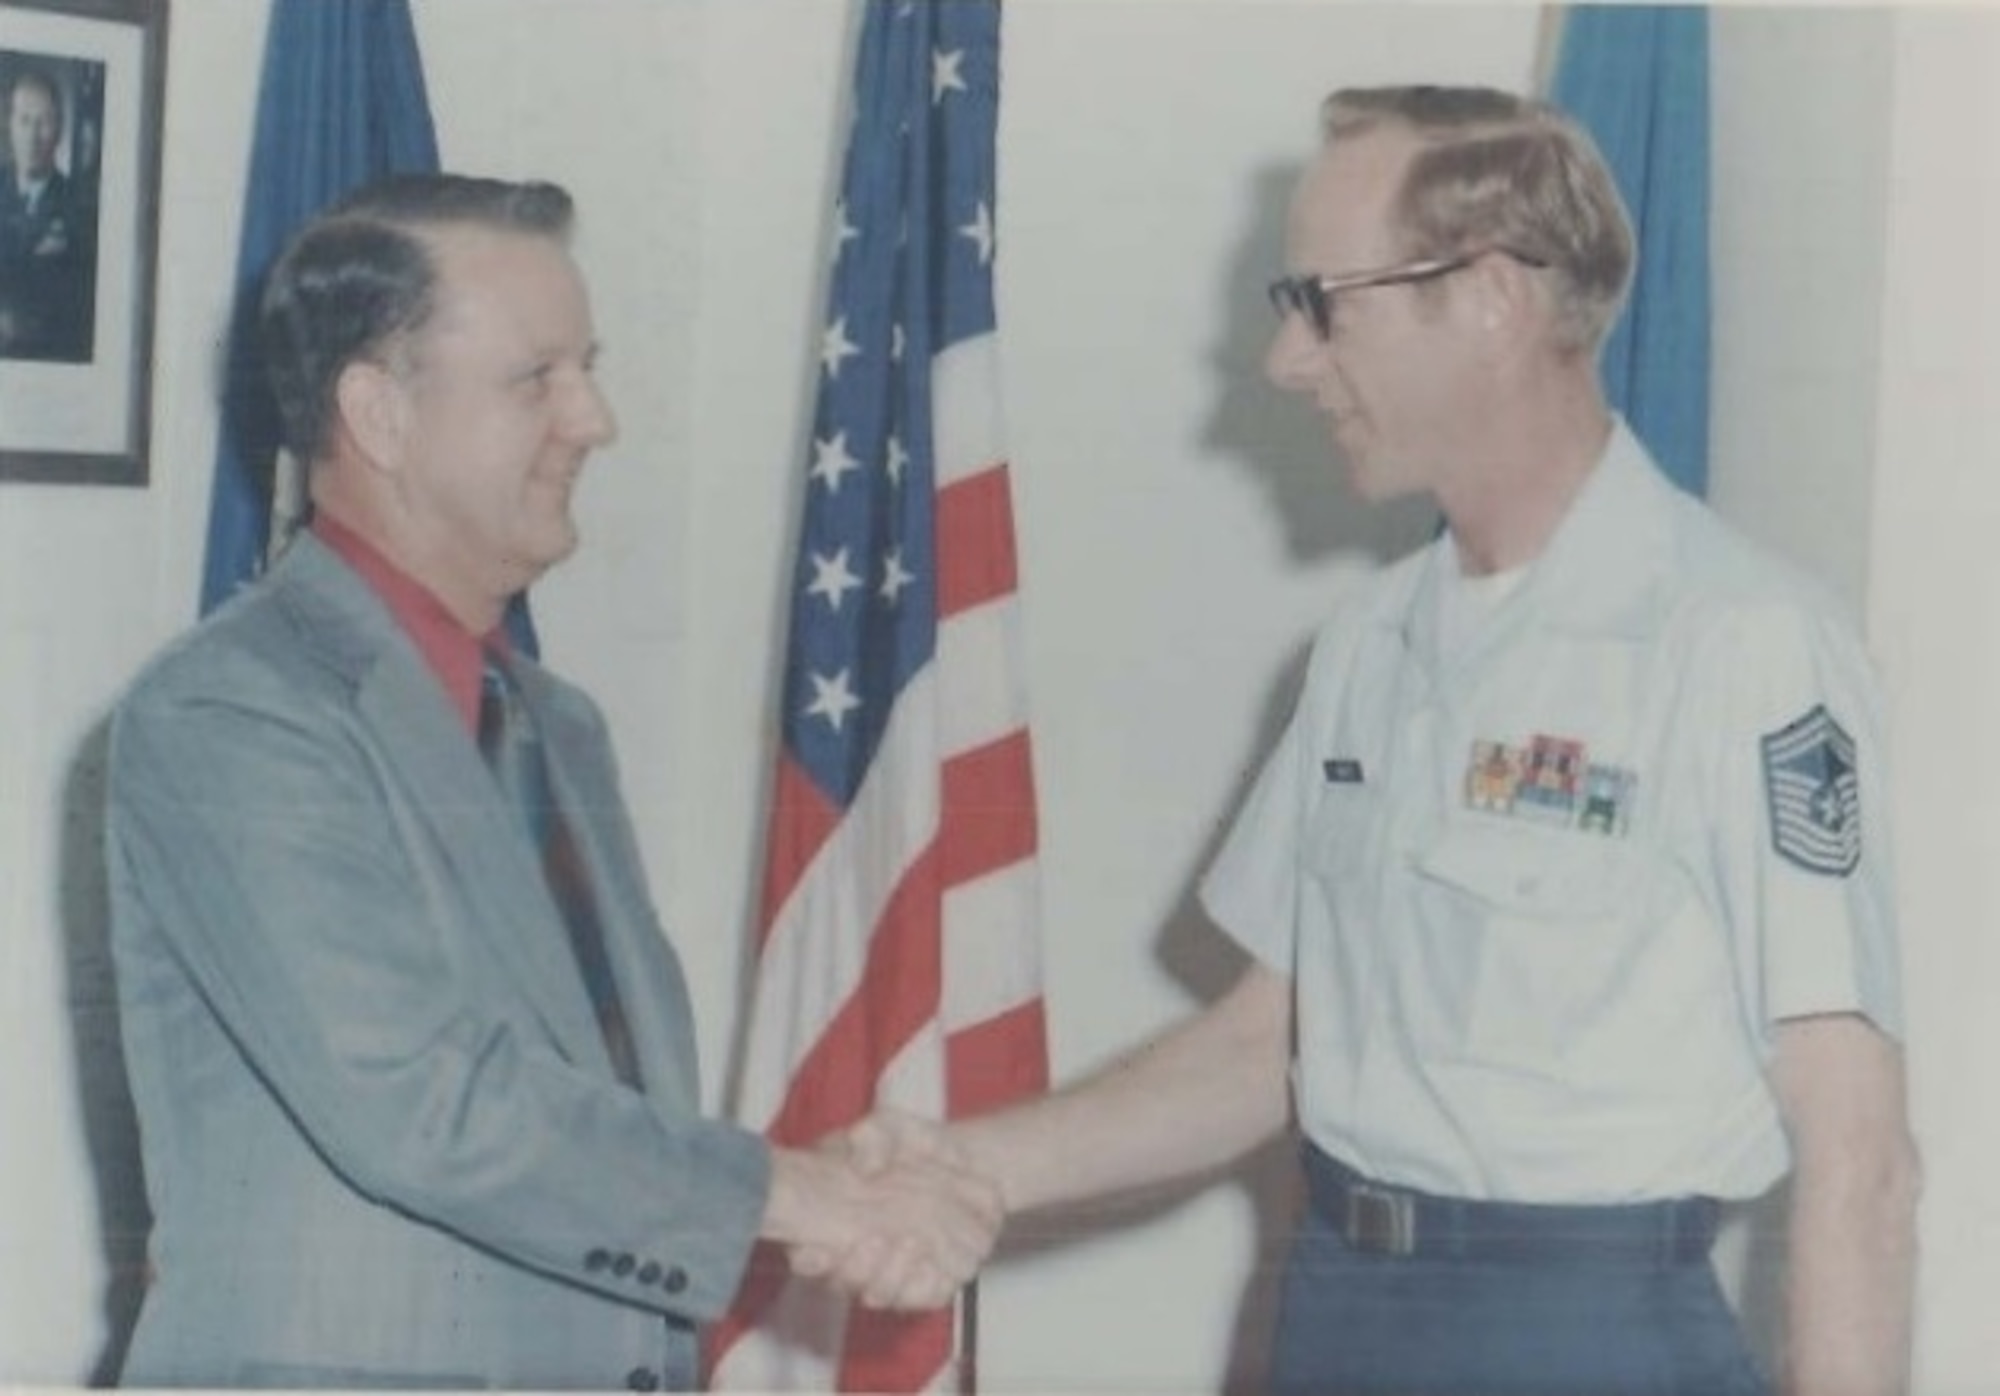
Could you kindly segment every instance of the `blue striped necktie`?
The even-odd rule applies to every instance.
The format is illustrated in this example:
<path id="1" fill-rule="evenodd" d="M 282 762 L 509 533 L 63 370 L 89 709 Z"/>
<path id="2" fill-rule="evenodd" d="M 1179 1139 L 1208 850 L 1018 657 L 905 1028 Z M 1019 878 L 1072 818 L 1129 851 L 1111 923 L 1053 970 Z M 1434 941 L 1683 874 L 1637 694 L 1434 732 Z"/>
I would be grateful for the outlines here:
<path id="1" fill-rule="evenodd" d="M 546 882 L 566 924 L 570 943 L 609 1054 L 620 1080 L 637 1090 L 641 1081 L 629 1028 L 606 951 L 587 870 L 555 800 L 534 719 L 503 659 L 490 651 L 485 655 L 478 726 L 478 747 L 540 856 Z"/>

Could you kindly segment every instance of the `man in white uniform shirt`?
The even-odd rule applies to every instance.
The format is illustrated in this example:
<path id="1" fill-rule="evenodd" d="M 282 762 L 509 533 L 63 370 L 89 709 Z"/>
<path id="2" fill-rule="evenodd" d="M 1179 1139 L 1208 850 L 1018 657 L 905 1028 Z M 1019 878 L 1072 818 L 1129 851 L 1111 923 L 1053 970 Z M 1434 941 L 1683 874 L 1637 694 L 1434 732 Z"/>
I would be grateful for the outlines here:
<path id="1" fill-rule="evenodd" d="M 1318 637 L 1300 704 L 1200 890 L 1207 913 L 1251 958 L 1238 984 L 1216 1004 L 1094 1076 L 1044 1100 L 935 1135 L 908 1121 L 883 1121 L 871 1148 L 960 1148 L 999 1182 L 1013 1213 L 1195 1173 L 1233 1159 L 1283 1128 L 1295 1106 L 1312 1200 L 1286 1267 L 1272 1384 L 1309 1392 L 1722 1394 L 1766 1390 L 1707 1263 L 1719 1200 L 1751 1198 L 1791 1172 L 1785 1391 L 1893 1393 L 1906 1378 L 1917 1163 L 1906 1125 L 1880 698 L 1857 635 L 1818 586 L 1738 538 L 1665 480 L 1602 396 L 1595 357 L 1630 283 L 1633 238 L 1610 176 L 1585 134 L 1549 106 L 1482 89 L 1397 88 L 1336 93 L 1324 106 L 1327 142 L 1296 188 L 1268 373 L 1318 406 L 1362 496 L 1432 495 L 1449 525 L 1437 542 L 1356 587 Z"/>

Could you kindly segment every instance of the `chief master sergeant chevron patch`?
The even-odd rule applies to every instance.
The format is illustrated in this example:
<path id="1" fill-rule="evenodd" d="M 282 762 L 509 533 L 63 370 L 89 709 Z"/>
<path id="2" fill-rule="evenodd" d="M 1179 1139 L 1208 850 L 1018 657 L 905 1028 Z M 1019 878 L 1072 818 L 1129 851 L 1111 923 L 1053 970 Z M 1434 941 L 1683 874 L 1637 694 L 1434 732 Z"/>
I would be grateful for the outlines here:
<path id="1" fill-rule="evenodd" d="M 1761 741 L 1772 844 L 1778 853 L 1809 872 L 1839 876 L 1849 875 L 1859 861 L 1862 835 L 1859 786 L 1854 741 L 1821 704 Z"/>

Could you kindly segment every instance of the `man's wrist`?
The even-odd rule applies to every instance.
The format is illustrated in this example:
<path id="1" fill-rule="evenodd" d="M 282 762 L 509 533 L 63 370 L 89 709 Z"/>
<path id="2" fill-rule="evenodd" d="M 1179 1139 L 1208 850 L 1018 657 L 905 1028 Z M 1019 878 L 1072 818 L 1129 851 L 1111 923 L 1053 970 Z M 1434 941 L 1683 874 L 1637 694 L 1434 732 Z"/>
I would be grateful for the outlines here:
<path id="1" fill-rule="evenodd" d="M 763 1239 L 790 1246 L 810 1243 L 828 1244 L 839 1191 L 839 1165 L 810 1151 L 773 1147 L 771 1155 L 770 1185 L 759 1233 Z"/>

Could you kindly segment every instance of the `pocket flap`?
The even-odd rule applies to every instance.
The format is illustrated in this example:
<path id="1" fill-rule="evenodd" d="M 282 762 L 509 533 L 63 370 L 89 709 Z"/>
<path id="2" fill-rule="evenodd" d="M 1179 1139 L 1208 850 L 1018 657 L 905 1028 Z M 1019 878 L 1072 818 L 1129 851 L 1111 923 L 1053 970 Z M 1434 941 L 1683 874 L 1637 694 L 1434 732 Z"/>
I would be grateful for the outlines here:
<path id="1" fill-rule="evenodd" d="M 1645 887 L 1645 862 L 1627 842 L 1566 830 L 1455 828 L 1447 831 L 1417 862 L 1420 873 L 1504 910 L 1542 916 L 1598 915 L 1622 902 L 1635 903 Z"/>

